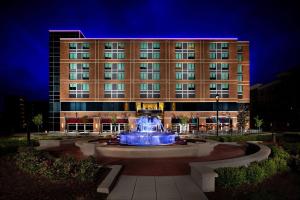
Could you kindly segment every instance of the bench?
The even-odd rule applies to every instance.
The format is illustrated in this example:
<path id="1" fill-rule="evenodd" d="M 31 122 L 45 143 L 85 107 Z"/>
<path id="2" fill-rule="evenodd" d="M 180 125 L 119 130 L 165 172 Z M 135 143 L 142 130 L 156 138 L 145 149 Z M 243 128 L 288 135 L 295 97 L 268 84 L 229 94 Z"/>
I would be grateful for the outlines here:
<path id="1" fill-rule="evenodd" d="M 111 170 L 109 173 L 105 178 L 100 184 L 97 188 L 97 192 L 102 193 L 109 194 L 113 186 L 116 181 L 119 174 L 122 168 L 122 165 L 112 165 L 108 167 L 112 169 Z"/>
<path id="2" fill-rule="evenodd" d="M 212 168 L 205 166 L 191 166 L 191 176 L 192 178 L 200 188 L 203 192 L 214 192 L 215 190 L 215 178 L 219 176 L 218 175 Z"/>

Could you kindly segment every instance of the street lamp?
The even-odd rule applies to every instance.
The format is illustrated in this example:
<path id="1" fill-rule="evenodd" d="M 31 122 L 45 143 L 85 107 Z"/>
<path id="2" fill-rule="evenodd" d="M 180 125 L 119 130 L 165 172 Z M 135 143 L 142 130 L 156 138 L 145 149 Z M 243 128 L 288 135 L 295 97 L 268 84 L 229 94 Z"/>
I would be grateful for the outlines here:
<path id="1" fill-rule="evenodd" d="M 216 98 L 215 96 L 216 100 L 217 114 L 217 120 L 216 118 L 217 122 L 217 136 L 219 136 L 218 132 L 219 120 L 219 112 L 218 114 L 219 110 L 219 94 L 216 94 Z"/>

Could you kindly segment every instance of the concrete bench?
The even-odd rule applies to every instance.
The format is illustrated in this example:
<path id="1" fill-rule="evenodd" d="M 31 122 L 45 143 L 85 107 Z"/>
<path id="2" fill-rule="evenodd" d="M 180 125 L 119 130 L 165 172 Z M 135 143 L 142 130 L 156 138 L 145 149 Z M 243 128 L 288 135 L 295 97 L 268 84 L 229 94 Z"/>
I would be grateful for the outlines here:
<path id="1" fill-rule="evenodd" d="M 122 165 L 112 165 L 108 167 L 112 169 L 111 170 L 109 173 L 97 188 L 97 192 L 102 193 L 109 194 L 113 186 L 116 181 L 119 174 L 122 168 Z"/>
<path id="2" fill-rule="evenodd" d="M 41 145 L 35 148 L 38 150 L 42 150 L 50 148 L 60 147 L 61 145 L 74 144 L 75 140 L 73 139 L 67 139 L 65 140 L 39 140 L 39 145 Z"/>
<path id="3" fill-rule="evenodd" d="M 192 162 L 188 164 L 191 166 L 205 166 L 209 167 L 213 169 L 228 167 L 235 167 L 248 166 L 253 162 L 259 162 L 268 159 L 269 156 L 271 152 L 270 148 L 264 145 L 253 143 L 255 142 L 247 142 L 251 145 L 256 145 L 260 148 L 259 149 L 256 153 L 249 155 L 244 156 L 236 158 L 221 160 L 214 161 L 200 162 Z"/>
<path id="4" fill-rule="evenodd" d="M 203 192 L 214 192 L 215 190 L 215 178 L 219 176 L 218 175 L 212 168 L 205 166 L 191 166 L 191 176 L 192 178 L 200 188 Z"/>
<path id="5" fill-rule="evenodd" d="M 85 141 L 77 141 L 75 142 L 75 146 L 76 146 L 80 148 L 80 150 L 84 156 L 95 156 L 96 144 L 96 143 Z"/>

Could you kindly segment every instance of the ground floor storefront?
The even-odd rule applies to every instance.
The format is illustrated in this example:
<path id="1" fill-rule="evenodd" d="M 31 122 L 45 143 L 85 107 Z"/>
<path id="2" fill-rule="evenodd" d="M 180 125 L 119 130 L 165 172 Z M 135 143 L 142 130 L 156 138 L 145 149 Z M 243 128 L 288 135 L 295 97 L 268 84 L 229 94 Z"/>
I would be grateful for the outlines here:
<path id="1" fill-rule="evenodd" d="M 123 131 L 127 131 L 136 129 L 136 119 L 140 117 L 141 115 L 135 112 L 61 112 L 60 123 L 60 131 L 63 132 L 104 133 L 119 133 Z M 156 115 L 162 122 L 164 128 L 179 133 L 185 133 L 204 132 L 215 131 L 217 128 L 217 119 L 216 112 L 175 112 L 166 112 Z M 218 124 L 219 128 L 218 130 L 226 132 L 237 129 L 237 118 L 238 112 L 225 112 L 219 111 Z"/>

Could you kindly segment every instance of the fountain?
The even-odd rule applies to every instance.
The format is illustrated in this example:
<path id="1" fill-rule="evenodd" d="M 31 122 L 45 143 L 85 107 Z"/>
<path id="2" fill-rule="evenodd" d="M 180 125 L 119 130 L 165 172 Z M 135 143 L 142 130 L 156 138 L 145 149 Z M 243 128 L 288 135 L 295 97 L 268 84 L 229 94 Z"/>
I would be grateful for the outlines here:
<path id="1" fill-rule="evenodd" d="M 124 132 L 120 133 L 120 144 L 132 145 L 141 146 L 167 145 L 175 143 L 175 133 L 171 132 L 165 131 L 160 119 L 156 117 L 144 116 L 142 116 L 136 120 L 136 130 L 135 130 L 128 132 Z"/>

